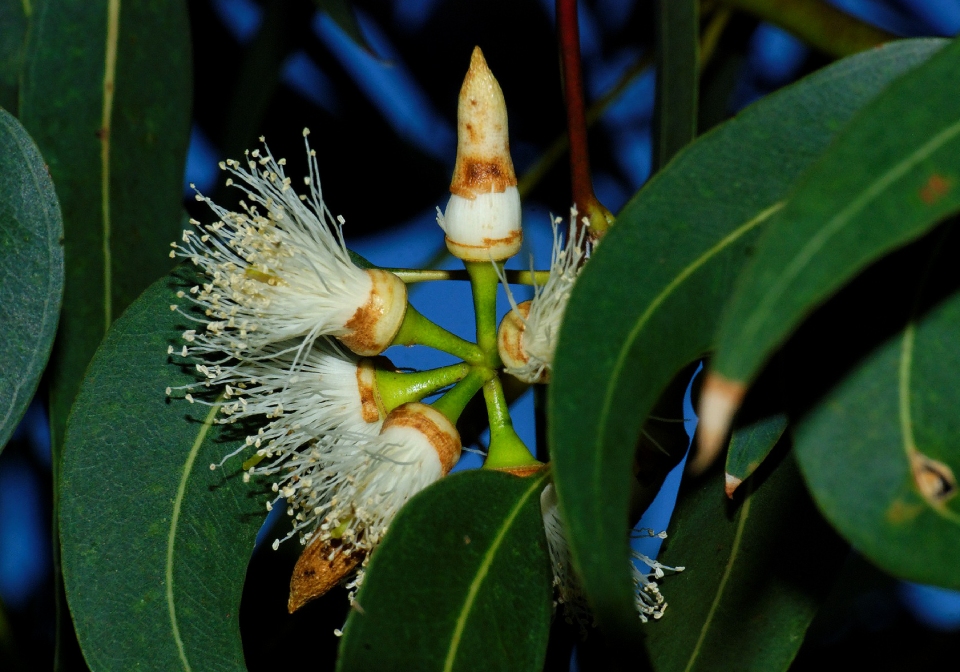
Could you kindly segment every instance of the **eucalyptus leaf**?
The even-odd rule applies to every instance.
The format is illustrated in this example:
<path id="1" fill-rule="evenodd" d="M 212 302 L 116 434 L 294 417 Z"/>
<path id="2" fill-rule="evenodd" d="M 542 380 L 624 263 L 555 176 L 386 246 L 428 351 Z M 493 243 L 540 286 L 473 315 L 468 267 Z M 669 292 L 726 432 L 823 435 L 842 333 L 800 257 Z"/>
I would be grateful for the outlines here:
<path id="1" fill-rule="evenodd" d="M 960 102 L 951 85 L 960 69 L 960 41 L 954 41 L 926 62 L 900 77 L 856 116 L 819 161 L 807 173 L 781 213 L 773 221 L 725 310 L 712 371 L 730 381 L 748 384 L 779 345 L 783 343 L 808 314 L 872 262 L 930 230 L 937 222 L 960 208 Z"/>
<path id="2" fill-rule="evenodd" d="M 170 243 L 179 235 L 183 168 L 189 136 L 191 93 L 191 46 L 186 4 L 183 0 L 122 3 L 118 0 L 68 0 L 35 3 L 27 43 L 20 95 L 20 118 L 41 149 L 60 197 L 65 231 L 66 286 L 63 312 L 52 371 L 50 412 L 55 456 L 59 451 L 67 415 L 89 362 L 111 322 L 152 282 L 166 273 L 174 263 L 167 257 Z"/>
<path id="3" fill-rule="evenodd" d="M 839 62 L 761 101 L 691 144 L 628 203 L 584 270 L 572 294 L 561 331 L 549 399 L 551 424 L 549 430 L 557 492 L 569 526 L 571 549 L 600 624 L 615 640 L 634 635 L 638 625 L 632 606 L 626 529 L 631 459 L 641 425 L 674 373 L 712 348 L 720 310 L 765 223 L 781 208 L 792 184 L 826 148 L 838 129 L 893 79 L 937 51 L 943 41 L 901 41 Z"/>
<path id="4" fill-rule="evenodd" d="M 683 487 L 673 518 L 672 531 L 660 559 L 665 565 L 685 565 L 684 571 L 661 580 L 661 588 L 670 605 L 664 617 L 645 630 L 647 647 L 656 672 L 689 672 L 725 670 L 771 672 L 788 669 L 803 640 L 804 635 L 842 564 L 845 546 L 818 514 L 806 491 L 792 455 L 781 452 L 775 469 L 765 467 L 743 486 L 746 495 L 731 502 L 722 495 L 722 471 Z"/>
<path id="5" fill-rule="evenodd" d="M 696 135 L 698 112 L 699 66 L 699 0 L 658 0 L 656 7 L 656 44 L 657 68 L 655 106 L 653 127 L 656 146 L 653 159 L 656 167 L 663 167 L 681 149 L 692 141 Z"/>
<path id="6" fill-rule="evenodd" d="M 778 414 L 768 417 L 762 418 L 734 431 L 730 439 L 725 468 L 726 473 L 725 488 L 728 495 L 732 495 L 733 491 L 756 470 L 777 444 L 787 427 L 787 418 L 785 414 Z"/>
<path id="7" fill-rule="evenodd" d="M 946 232 L 932 266 L 927 270 L 913 313 L 898 332 L 862 357 L 797 425 L 795 436 L 798 460 L 816 502 L 830 522 L 870 560 L 894 576 L 955 589 L 960 588 L 960 503 L 956 478 L 960 471 L 960 419 L 956 411 L 960 402 L 960 354 L 956 346 L 960 325 L 960 291 L 956 277 L 956 256 L 960 251 L 960 236 L 954 224 Z M 909 282 L 911 276 L 903 274 L 899 280 Z M 942 299 L 944 291 L 953 291 Z"/>
<path id="8" fill-rule="evenodd" d="M 64 277 L 61 218 L 54 187 L 39 151 L 27 133 L 14 117 L 0 109 L 0 297 L 0 319 L 4 332 L 4 347 L 0 349 L 0 452 L 5 445 L 31 401 L 45 367 L 53 342 L 62 298 Z"/>
<path id="9" fill-rule="evenodd" d="M 166 397 L 165 387 L 196 383 L 196 371 L 172 362 L 166 348 L 179 346 L 186 319 L 169 309 L 177 290 L 188 290 L 193 283 L 181 271 L 152 285 L 113 326 L 91 364 L 68 424 L 62 467 L 60 522 L 63 573 L 68 601 L 82 650 L 92 670 L 244 670 L 238 615 L 245 568 L 265 514 L 266 486 L 243 482 L 240 457 L 213 471 L 209 467 L 238 446 L 214 420 L 217 408 Z"/>
<path id="10" fill-rule="evenodd" d="M 399 513 L 381 546 L 374 553 L 344 631 L 337 670 L 446 670 L 537 670 L 543 667 L 551 616 L 552 579 L 540 507 L 540 494 L 548 478 L 543 474 L 522 478 L 498 472 L 478 470 L 459 473 L 436 483 L 412 499 Z"/>

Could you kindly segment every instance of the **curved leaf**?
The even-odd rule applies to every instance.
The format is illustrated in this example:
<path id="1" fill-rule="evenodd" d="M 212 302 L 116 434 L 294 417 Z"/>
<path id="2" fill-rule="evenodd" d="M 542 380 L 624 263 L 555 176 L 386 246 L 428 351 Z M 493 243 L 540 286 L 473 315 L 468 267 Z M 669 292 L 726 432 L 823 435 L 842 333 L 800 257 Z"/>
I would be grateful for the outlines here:
<path id="1" fill-rule="evenodd" d="M 20 95 L 20 118 L 41 149 L 57 189 L 64 218 L 66 273 L 65 301 L 51 382 L 51 421 L 54 449 L 60 446 L 68 412 L 90 360 L 111 322 L 151 283 L 168 272 L 174 263 L 168 258 L 169 243 L 178 237 L 181 221 L 182 178 L 189 133 L 191 82 L 190 34 L 185 1 L 68 0 L 36 3 L 31 21 Z"/>
<path id="2" fill-rule="evenodd" d="M 6 443 L 33 397 L 51 349 L 58 319 L 63 290 L 62 222 L 54 188 L 39 151 L 23 128 L 12 116 L 0 109 L 0 297 L 0 322 L 4 330 L 4 347 L 0 349 L 0 452 Z"/>
<path id="3" fill-rule="evenodd" d="M 627 205 L 585 269 L 574 290 L 563 322 L 550 396 L 550 437 L 557 491 L 570 529 L 571 547 L 600 624 L 617 636 L 629 636 L 637 626 L 632 606 L 625 525 L 629 498 L 630 462 L 641 424 L 664 388 L 679 369 L 711 348 L 720 310 L 764 223 L 780 208 L 791 184 L 824 150 L 835 132 L 891 80 L 944 44 L 940 41 L 903 41 L 846 59 L 760 102 L 703 137 L 684 150 Z"/>
<path id="4" fill-rule="evenodd" d="M 185 320 L 168 309 L 177 289 L 189 290 L 188 278 L 175 275 L 156 282 L 115 324 L 94 358 L 71 415 L 64 447 L 60 511 L 63 572 L 67 596 L 81 646 L 92 670 L 244 670 L 238 620 L 238 610 L 246 565 L 265 514 L 266 488 L 243 482 L 239 458 L 212 472 L 208 466 L 236 447 L 213 421 L 215 409 L 165 397 L 165 388 L 195 382 L 194 371 L 170 363 L 167 345 L 179 345 Z"/>
<path id="5" fill-rule="evenodd" d="M 645 630 L 647 646 L 656 672 L 689 672 L 727 670 L 770 672 L 787 669 L 802 643 L 804 634 L 829 590 L 832 577 L 841 567 L 845 546 L 819 516 L 804 487 L 792 455 L 780 453 L 783 459 L 771 472 L 766 467 L 744 485 L 747 495 L 730 503 L 721 492 L 722 471 L 716 470 L 713 476 L 691 483 L 681 493 L 661 559 L 666 565 L 684 565 L 686 570 L 663 580 L 662 587 L 670 606 L 663 618 Z M 812 561 L 811 543 L 816 544 L 816 562 Z"/>
<path id="6" fill-rule="evenodd" d="M 960 250 L 960 236 L 952 225 L 952 244 L 931 270 L 919 300 L 921 307 L 934 302 L 933 308 L 916 313 L 903 329 L 864 357 L 796 426 L 796 449 L 801 468 L 817 504 L 835 527 L 874 563 L 897 577 L 960 589 L 960 501 L 956 479 L 960 471 L 960 418 L 956 412 L 960 402 L 960 353 L 955 345 L 960 328 L 960 293 L 957 289 L 955 256 Z M 945 300 L 936 300 L 946 286 L 955 292 Z"/>
<path id="7" fill-rule="evenodd" d="M 787 427 L 787 418 L 785 414 L 779 414 L 763 418 L 733 432 L 730 440 L 725 467 L 725 488 L 729 497 L 736 488 L 756 470 L 777 444 Z"/>
<path id="8" fill-rule="evenodd" d="M 551 617 L 552 580 L 540 507 L 540 494 L 546 482 L 546 474 L 525 478 L 489 471 L 470 471 L 447 477 L 416 496 L 399 513 L 382 545 L 373 555 L 357 600 L 359 607 L 351 610 L 344 633 L 337 670 L 459 670 L 538 670 L 543 666 Z"/>
<path id="9" fill-rule="evenodd" d="M 723 317 L 713 371 L 727 380 L 748 384 L 773 352 L 814 309 L 870 263 L 926 232 L 946 215 L 960 209 L 960 100 L 951 87 L 960 67 L 960 41 L 955 41 L 924 63 L 894 82 L 853 120 L 819 162 L 811 168 L 758 247 L 756 255 L 745 271 Z"/>

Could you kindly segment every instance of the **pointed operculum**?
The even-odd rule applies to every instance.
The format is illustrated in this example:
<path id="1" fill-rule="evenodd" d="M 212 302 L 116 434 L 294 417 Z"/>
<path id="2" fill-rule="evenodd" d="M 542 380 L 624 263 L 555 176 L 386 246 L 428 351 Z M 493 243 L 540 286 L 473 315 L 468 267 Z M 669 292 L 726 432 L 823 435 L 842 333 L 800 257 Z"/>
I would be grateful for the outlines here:
<path id="1" fill-rule="evenodd" d="M 700 400 L 698 431 L 698 450 L 688 469 L 694 474 L 701 474 L 712 464 L 723 448 L 734 414 L 741 404 L 746 388 L 742 383 L 729 380 L 718 374 L 712 372 L 707 375 Z"/>
<path id="2" fill-rule="evenodd" d="M 743 480 L 729 473 L 725 473 L 725 493 L 728 498 L 732 499 L 735 492 Z"/>
<path id="3" fill-rule="evenodd" d="M 363 553 L 355 551 L 348 556 L 342 550 L 334 547 L 331 540 L 324 541 L 317 537 L 305 549 L 298 560 L 291 577 L 287 611 L 291 614 L 312 600 L 322 596 L 334 587 L 358 565 L 363 558 Z"/>
<path id="4" fill-rule="evenodd" d="M 429 405 L 418 402 L 409 402 L 398 407 L 389 414 L 384 422 L 380 435 L 388 438 L 391 433 L 416 432 L 419 439 L 424 440 L 437 454 L 443 475 L 447 475 L 459 459 L 461 452 L 461 438 L 454 424 L 441 413 Z"/>
<path id="5" fill-rule="evenodd" d="M 407 287 L 400 278 L 394 274 L 380 269 L 366 269 L 366 273 L 370 276 L 372 283 L 371 291 L 366 300 L 346 323 L 347 334 L 339 337 L 340 341 L 352 351 L 359 355 L 369 357 L 379 354 L 388 348 L 399 330 L 405 314 L 407 303 Z"/>
<path id="6" fill-rule="evenodd" d="M 485 261 L 506 259 L 519 251 L 522 241 L 520 222 L 520 201 L 515 172 L 509 149 L 507 112 L 501 88 L 487 65 L 480 48 L 476 46 L 471 58 L 471 63 L 461 89 L 458 105 L 458 143 L 456 163 L 450 187 L 451 195 L 443 220 L 447 245 L 452 254 L 467 261 Z"/>

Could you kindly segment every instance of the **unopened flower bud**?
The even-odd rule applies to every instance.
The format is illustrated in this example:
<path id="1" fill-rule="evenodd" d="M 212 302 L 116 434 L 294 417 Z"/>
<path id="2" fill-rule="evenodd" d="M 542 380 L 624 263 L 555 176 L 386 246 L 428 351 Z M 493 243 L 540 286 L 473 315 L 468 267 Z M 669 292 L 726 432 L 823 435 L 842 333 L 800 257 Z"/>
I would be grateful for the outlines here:
<path id="1" fill-rule="evenodd" d="M 460 93 L 458 108 L 458 146 L 453 178 L 450 186 L 451 196 L 444 214 L 438 216 L 438 222 L 445 232 L 447 246 L 452 254 L 466 261 L 500 261 L 519 252 L 522 241 L 520 196 L 516 186 L 517 181 L 509 149 L 507 113 L 501 88 L 487 65 L 480 48 L 475 47 Z"/>

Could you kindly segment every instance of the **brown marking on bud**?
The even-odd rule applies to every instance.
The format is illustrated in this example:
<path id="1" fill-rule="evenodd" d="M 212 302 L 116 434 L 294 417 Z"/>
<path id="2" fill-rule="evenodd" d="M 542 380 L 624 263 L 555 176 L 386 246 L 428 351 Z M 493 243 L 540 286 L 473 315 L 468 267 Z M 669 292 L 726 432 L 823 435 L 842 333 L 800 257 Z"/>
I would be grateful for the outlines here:
<path id="1" fill-rule="evenodd" d="M 934 173 L 920 190 L 919 195 L 925 204 L 931 205 L 943 198 L 952 189 L 952 182 L 948 179 L 938 174 Z"/>
<path id="2" fill-rule="evenodd" d="M 739 407 L 746 392 L 746 387 L 743 383 L 729 380 L 714 372 L 710 372 L 706 378 L 700 400 L 698 431 L 698 452 L 688 466 L 689 471 L 695 475 L 703 473 L 714 461 L 722 450 L 733 416 Z"/>
<path id="3" fill-rule="evenodd" d="M 947 464 L 933 459 L 914 449 L 910 452 L 909 456 L 913 478 L 916 485 L 923 497 L 932 505 L 938 508 L 942 506 L 957 494 L 957 483 L 951 468 Z"/>
<path id="4" fill-rule="evenodd" d="M 322 596 L 335 586 L 363 560 L 363 553 L 355 551 L 348 557 L 340 546 L 335 547 L 331 541 L 321 541 L 318 537 L 308 545 L 301 555 L 296 564 L 291 577 L 288 604 L 288 613 L 293 613 L 312 600 Z M 333 550 L 335 552 L 332 561 L 328 558 Z"/>
<path id="5" fill-rule="evenodd" d="M 440 412 L 428 405 L 417 402 L 410 402 L 400 406 L 390 413 L 384 422 L 381 433 L 393 426 L 410 427 L 421 433 L 426 438 L 437 453 L 440 460 L 443 474 L 446 476 L 459 459 L 461 452 L 461 442 L 459 433 L 454 425 Z"/>
<path id="6" fill-rule="evenodd" d="M 451 253 L 461 259 L 468 261 L 482 261 L 499 260 L 510 257 L 518 251 L 522 245 L 522 230 L 517 230 L 502 238 L 483 238 L 481 244 L 470 244 L 456 241 L 445 235 L 445 242 Z"/>
<path id="7" fill-rule="evenodd" d="M 366 269 L 372 280 L 372 288 L 367 300 L 344 325 L 349 333 L 339 337 L 340 341 L 355 353 L 364 356 L 373 356 L 379 354 L 389 347 L 400 328 L 405 313 L 407 302 L 407 294 L 406 285 L 396 275 L 380 269 Z"/>
<path id="8" fill-rule="evenodd" d="M 509 467 L 496 469 L 494 470 L 506 473 L 523 478 L 535 475 L 548 467 L 548 465 L 539 463 L 520 467 Z"/>
<path id="9" fill-rule="evenodd" d="M 733 499 L 733 496 L 736 490 L 743 481 L 739 478 L 728 473 L 725 473 L 725 493 L 728 498 Z"/>
<path id="10" fill-rule="evenodd" d="M 502 90 L 489 68 L 479 47 L 475 47 L 459 96 L 458 107 L 458 146 L 456 162 L 450 188 L 450 192 L 471 200 L 481 193 L 501 192 L 518 183 L 509 150 L 507 113 Z"/>
<path id="11" fill-rule="evenodd" d="M 361 404 L 361 414 L 364 421 L 368 423 L 374 423 L 381 419 L 381 405 L 378 398 L 376 379 L 376 370 L 373 360 L 365 358 L 359 361 L 356 374 Z"/>

